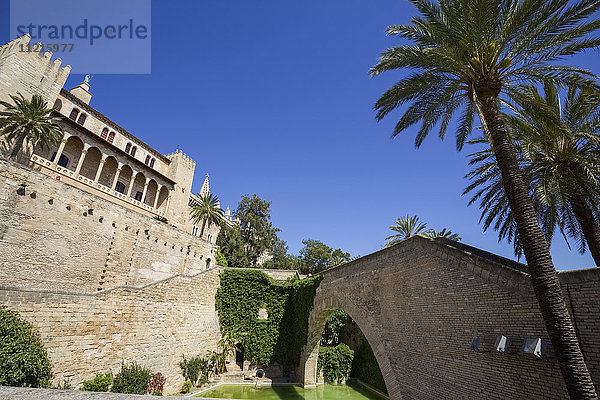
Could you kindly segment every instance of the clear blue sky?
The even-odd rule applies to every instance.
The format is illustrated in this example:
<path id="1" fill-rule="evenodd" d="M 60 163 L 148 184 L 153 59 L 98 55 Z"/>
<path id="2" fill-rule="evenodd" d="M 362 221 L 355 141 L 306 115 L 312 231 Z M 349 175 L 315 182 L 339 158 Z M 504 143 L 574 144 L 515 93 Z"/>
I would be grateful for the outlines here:
<path id="1" fill-rule="evenodd" d="M 254 193 L 272 202 L 272 221 L 293 252 L 300 250 L 302 239 L 312 238 L 361 256 L 380 249 L 395 218 L 406 214 L 417 215 L 435 229 L 449 228 L 461 235 L 465 243 L 512 258 L 512 244 L 498 243 L 495 231 L 482 232 L 477 206 L 467 207 L 468 199 L 460 195 L 466 185 L 467 151 L 457 154 L 452 137 L 441 143 L 433 133 L 417 151 L 412 130 L 393 140 L 389 136 L 399 112 L 377 124 L 371 107 L 384 90 L 402 77 L 402 71 L 371 79 L 367 73 L 381 51 L 399 42 L 383 34 L 387 25 L 408 22 L 415 11 L 408 2 L 400 0 L 359 1 L 355 0 L 299 1 L 174 1 L 154 0 L 152 7 L 152 73 L 148 75 L 95 75 L 92 82 L 93 106 L 166 155 L 179 147 L 197 162 L 194 191 L 198 191 L 205 173 L 210 173 L 211 191 L 219 196 L 222 205 L 234 209 L 241 195 Z M 557 269 L 569 269 L 594 266 L 589 253 L 581 257 L 557 239 L 551 249 Z M 8 1 L 0 0 L 2 43 L 8 40 Z M 597 52 L 576 59 L 578 63 L 598 72 Z M 81 81 L 83 75 L 72 75 L 67 82 L 68 89 Z"/>

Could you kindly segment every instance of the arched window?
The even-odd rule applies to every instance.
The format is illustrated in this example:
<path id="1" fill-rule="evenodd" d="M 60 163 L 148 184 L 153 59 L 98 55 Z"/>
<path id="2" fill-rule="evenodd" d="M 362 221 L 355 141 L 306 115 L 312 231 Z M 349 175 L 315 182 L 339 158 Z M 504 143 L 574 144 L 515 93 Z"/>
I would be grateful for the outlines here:
<path id="1" fill-rule="evenodd" d="M 206 260 L 206 269 L 209 269 L 211 264 L 211 260 L 212 259 L 208 258 Z"/>
<path id="2" fill-rule="evenodd" d="M 75 108 L 71 111 L 69 118 L 74 121 L 78 120 L 77 119 L 78 113 L 79 115 L 79 110 Z"/>
<path id="3" fill-rule="evenodd" d="M 114 132 L 110 132 L 107 139 L 109 143 L 113 143 L 115 137 L 115 133 Z"/>
<path id="4" fill-rule="evenodd" d="M 131 150 L 131 153 L 130 153 L 132 157 L 135 157 L 136 152 L 137 148 L 135 145 Z"/>
<path id="5" fill-rule="evenodd" d="M 149 165 L 150 159 L 150 155 L 147 155 L 145 160 L 145 164 L 148 165 Z"/>
<path id="6" fill-rule="evenodd" d="M 101 133 L 101 138 L 103 139 L 107 139 L 108 132 L 108 128 L 104 127 Z"/>
<path id="7" fill-rule="evenodd" d="M 213 241 L 213 236 L 212 234 L 208 234 L 207 238 L 210 243 L 214 242 Z"/>
<path id="8" fill-rule="evenodd" d="M 131 147 L 131 143 L 127 143 L 126 147 L 125 148 L 125 152 L 128 153 L 130 152 Z"/>
<path id="9" fill-rule="evenodd" d="M 198 234 L 199 227 L 198 229 L 198 227 L 194 225 L 192 228 L 192 234 L 193 236 L 197 236 Z"/>
<path id="10" fill-rule="evenodd" d="M 118 181 L 115 186 L 115 191 L 120 193 L 124 194 L 125 190 L 125 184 L 119 181 Z"/>
<path id="11" fill-rule="evenodd" d="M 63 154 L 62 153 L 57 164 L 59 166 L 66 168 L 69 163 L 69 158 Z M 53 162 L 55 158 L 57 153 L 55 152 L 54 152 L 50 160 L 52 162 Z"/>
<path id="12" fill-rule="evenodd" d="M 53 108 L 58 111 L 60 111 L 62 107 L 62 101 L 59 99 L 57 99 L 54 104 L 54 107 Z"/>
<path id="13" fill-rule="evenodd" d="M 86 115 L 82 113 L 81 113 L 78 118 L 77 123 L 81 125 L 84 125 L 86 119 Z"/>
<path id="14" fill-rule="evenodd" d="M 155 160 L 154 158 L 150 160 L 150 163 L 149 165 L 152 169 L 154 166 Z"/>

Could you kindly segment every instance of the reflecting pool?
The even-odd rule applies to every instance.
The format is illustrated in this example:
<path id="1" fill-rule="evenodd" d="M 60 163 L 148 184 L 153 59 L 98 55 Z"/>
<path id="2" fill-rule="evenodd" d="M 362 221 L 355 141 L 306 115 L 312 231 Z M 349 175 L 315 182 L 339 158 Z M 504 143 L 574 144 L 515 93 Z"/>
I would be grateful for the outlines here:
<path id="1" fill-rule="evenodd" d="M 254 385 L 222 385 L 199 394 L 196 397 L 236 399 L 284 400 L 336 400 L 340 399 L 349 400 L 380 400 L 383 398 L 371 392 L 360 387 L 344 385 L 320 385 L 315 388 L 304 388 L 300 386 L 282 385 L 269 387 L 255 388 Z"/>

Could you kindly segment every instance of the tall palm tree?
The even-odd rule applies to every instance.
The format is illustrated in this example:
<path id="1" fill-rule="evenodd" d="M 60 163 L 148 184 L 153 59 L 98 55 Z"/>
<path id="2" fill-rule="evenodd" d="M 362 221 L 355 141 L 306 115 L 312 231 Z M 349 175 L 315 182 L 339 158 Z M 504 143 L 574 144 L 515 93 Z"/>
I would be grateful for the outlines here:
<path id="1" fill-rule="evenodd" d="M 509 105 L 514 114 L 504 116 L 512 138 L 515 142 L 516 154 L 523 171 L 547 241 L 551 242 L 556 227 L 579 241 L 579 249 L 582 254 L 587 245 L 596 264 L 600 268 L 600 227 L 597 220 L 599 214 L 600 193 L 600 94 L 585 90 L 569 89 L 562 107 L 557 87 L 546 84 L 542 97 L 534 87 L 525 88 L 515 105 Z M 469 204 L 479 200 L 485 230 L 495 221 L 494 228 L 499 231 L 499 239 L 507 238 L 515 243 L 515 251 L 519 256 L 521 248 L 513 217 L 501 184 L 501 177 L 491 150 L 486 149 L 473 154 L 470 164 L 477 164 L 476 168 L 466 176 L 474 181 L 466 188 L 465 193 L 477 189 Z"/>
<path id="2" fill-rule="evenodd" d="M 396 224 L 389 227 L 392 231 L 398 232 L 397 233 L 386 238 L 386 243 L 385 247 L 389 247 L 413 236 L 429 236 L 433 231 L 427 228 L 425 223 L 420 222 L 418 216 L 411 216 L 407 215 L 407 216 L 395 219 Z"/>
<path id="3" fill-rule="evenodd" d="M 455 112 L 462 110 L 455 141 L 460 150 L 470 134 L 476 114 L 498 163 L 505 192 L 515 219 L 534 290 L 570 396 L 579 399 L 597 399 L 595 389 L 581 351 L 561 290 L 558 278 L 525 181 L 519 168 L 514 147 L 501 114 L 500 99 L 518 97 L 522 83 L 548 82 L 562 85 L 595 86 L 591 72 L 557 63 L 562 58 L 600 45 L 600 38 L 588 36 L 600 28 L 600 20 L 589 20 L 600 7 L 600 0 L 441 0 L 436 4 L 428 0 L 410 0 L 421 14 L 409 24 L 387 27 L 387 35 L 397 35 L 414 43 L 386 50 L 371 71 L 372 76 L 391 70 L 407 68 L 416 71 L 401 80 L 381 96 L 375 106 L 379 120 L 403 105 L 410 104 L 394 128 L 393 137 L 420 121 L 421 125 L 416 137 L 416 146 L 420 145 L 433 127 L 439 124 L 439 137 L 443 138 Z"/>
<path id="4" fill-rule="evenodd" d="M 9 95 L 13 102 L 11 103 L 0 101 L 0 105 L 4 107 L 0 114 L 0 137 L 4 137 L 9 144 L 12 143 L 9 155 L 10 160 L 16 158 L 25 142 L 43 147 L 50 146 L 59 142 L 63 135 L 62 131 L 56 124 L 58 119 L 52 116 L 52 109 L 48 107 L 46 103 L 40 95 L 33 95 L 31 100 L 24 98 L 20 92 L 15 95 Z"/>
<path id="5" fill-rule="evenodd" d="M 190 210 L 191 216 L 190 218 L 195 225 L 200 221 L 202 222 L 200 237 L 203 238 L 205 228 L 208 223 L 208 227 L 214 224 L 219 226 L 223 223 L 224 217 L 224 211 L 219 206 L 219 201 L 217 196 L 210 193 L 199 196 L 199 204 L 193 205 Z"/>

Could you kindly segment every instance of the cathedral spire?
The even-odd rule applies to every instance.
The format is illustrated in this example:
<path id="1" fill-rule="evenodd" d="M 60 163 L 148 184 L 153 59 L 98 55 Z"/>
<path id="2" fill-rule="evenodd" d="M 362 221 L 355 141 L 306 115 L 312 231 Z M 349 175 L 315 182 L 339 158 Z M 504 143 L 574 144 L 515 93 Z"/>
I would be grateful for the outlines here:
<path id="1" fill-rule="evenodd" d="M 210 193 L 209 186 L 209 176 L 207 173 L 206 176 L 199 194 L 200 196 L 204 196 L 209 194 Z"/>

